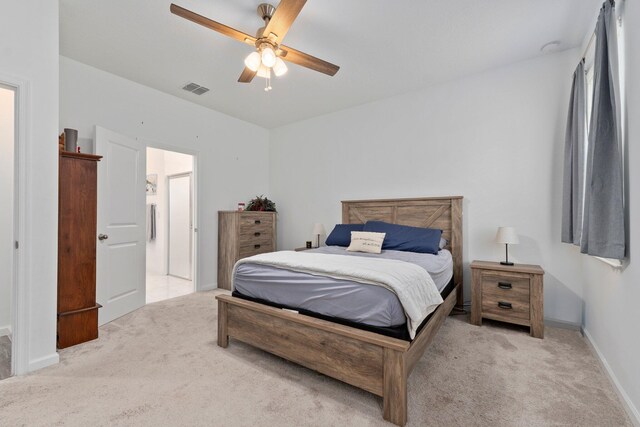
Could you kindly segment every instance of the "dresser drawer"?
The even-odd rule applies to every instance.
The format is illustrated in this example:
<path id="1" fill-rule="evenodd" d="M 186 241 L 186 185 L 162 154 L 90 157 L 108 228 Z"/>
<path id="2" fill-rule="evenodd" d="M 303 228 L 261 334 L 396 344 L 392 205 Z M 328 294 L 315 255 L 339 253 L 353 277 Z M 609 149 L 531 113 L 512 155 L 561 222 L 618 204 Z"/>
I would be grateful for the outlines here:
<path id="1" fill-rule="evenodd" d="M 257 243 L 249 245 L 240 246 L 239 253 L 239 259 L 263 253 L 271 252 L 275 251 L 275 249 L 272 241 L 265 243 Z"/>
<path id="2" fill-rule="evenodd" d="M 243 250 L 243 248 L 264 246 L 268 245 L 273 246 L 273 240 L 272 233 L 267 234 L 261 234 L 257 236 L 253 235 L 253 234 L 238 238 L 238 245 L 240 250 Z"/>
<path id="3" fill-rule="evenodd" d="M 266 238 L 272 241 L 273 237 L 273 226 L 268 224 L 260 224 L 256 225 L 251 225 L 240 228 L 238 239 L 241 245 L 243 244 L 252 242 L 256 240 L 263 240 Z"/>
<path id="4" fill-rule="evenodd" d="M 240 232 L 253 229 L 253 227 L 262 227 L 269 228 L 273 227 L 274 222 L 274 216 L 270 214 L 258 213 L 250 213 L 244 212 L 240 215 L 239 222 Z"/>

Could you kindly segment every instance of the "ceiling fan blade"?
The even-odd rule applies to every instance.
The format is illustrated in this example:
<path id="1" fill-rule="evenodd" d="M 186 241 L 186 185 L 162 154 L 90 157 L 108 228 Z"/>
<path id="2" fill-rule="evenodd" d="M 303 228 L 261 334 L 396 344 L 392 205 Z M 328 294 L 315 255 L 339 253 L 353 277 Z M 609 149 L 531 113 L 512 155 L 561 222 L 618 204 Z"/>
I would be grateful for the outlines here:
<path id="1" fill-rule="evenodd" d="M 305 4 L 307 0 L 281 0 L 269 22 L 262 33 L 264 37 L 269 37 L 270 34 L 274 34 L 277 43 L 281 43 L 289 29 Z"/>
<path id="2" fill-rule="evenodd" d="M 328 75 L 333 76 L 337 73 L 340 67 L 292 48 L 282 45 L 280 47 L 280 56 L 282 59 Z"/>
<path id="3" fill-rule="evenodd" d="M 224 35 L 245 43 L 252 45 L 255 45 L 256 38 L 238 30 L 217 22 L 198 14 L 174 4 L 171 4 L 170 11 L 174 14 L 188 20 L 218 32 Z"/>
<path id="4" fill-rule="evenodd" d="M 257 71 L 253 71 L 247 67 L 245 67 L 243 71 L 238 80 L 238 82 L 245 83 L 250 83 L 256 75 Z"/>

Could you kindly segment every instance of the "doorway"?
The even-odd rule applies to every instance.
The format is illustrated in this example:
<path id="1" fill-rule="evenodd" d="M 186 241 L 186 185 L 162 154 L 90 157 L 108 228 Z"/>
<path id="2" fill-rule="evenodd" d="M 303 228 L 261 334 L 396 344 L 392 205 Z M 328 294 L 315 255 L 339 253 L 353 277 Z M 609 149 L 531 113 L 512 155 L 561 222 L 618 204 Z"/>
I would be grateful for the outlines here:
<path id="1" fill-rule="evenodd" d="M 194 280 L 194 208 L 195 203 L 193 182 L 194 156 L 173 151 L 147 147 L 147 232 L 146 255 L 146 304 L 152 303 L 188 294 L 195 291 Z"/>
<path id="2" fill-rule="evenodd" d="M 10 377 L 14 372 L 13 324 L 14 312 L 13 304 L 15 288 L 15 273 L 14 244 L 16 240 L 15 227 L 15 186 L 16 108 L 16 94 L 15 89 L 0 84 L 0 204 L 1 208 L 0 213 L 0 380 Z"/>

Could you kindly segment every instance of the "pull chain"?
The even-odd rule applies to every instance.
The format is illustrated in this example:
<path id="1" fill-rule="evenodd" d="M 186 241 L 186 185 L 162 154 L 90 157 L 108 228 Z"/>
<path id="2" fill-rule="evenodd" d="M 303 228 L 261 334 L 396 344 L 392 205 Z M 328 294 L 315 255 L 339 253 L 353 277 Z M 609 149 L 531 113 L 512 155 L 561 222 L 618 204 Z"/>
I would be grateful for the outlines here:
<path id="1" fill-rule="evenodd" d="M 271 70 L 269 67 L 267 70 L 267 76 L 265 80 L 265 92 L 272 90 L 271 83 L 270 85 L 271 75 Z"/>

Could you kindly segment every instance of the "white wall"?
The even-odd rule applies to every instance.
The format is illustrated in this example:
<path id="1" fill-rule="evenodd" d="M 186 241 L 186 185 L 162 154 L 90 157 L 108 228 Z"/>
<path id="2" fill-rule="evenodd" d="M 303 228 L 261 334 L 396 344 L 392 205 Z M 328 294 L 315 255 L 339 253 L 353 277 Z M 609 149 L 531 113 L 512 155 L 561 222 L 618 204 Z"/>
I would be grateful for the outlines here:
<path id="1" fill-rule="evenodd" d="M 13 264 L 13 238 L 14 230 L 13 226 L 14 168 L 14 91 L 0 87 L 0 205 L 3 209 L 0 209 L 0 336 L 10 334 L 11 326 L 12 278 Z"/>
<path id="2" fill-rule="evenodd" d="M 197 154 L 196 172 L 198 176 L 197 198 L 199 202 L 197 213 L 199 266 L 198 279 L 199 289 L 215 287 L 217 280 L 217 210 L 236 209 L 238 201 L 249 200 L 254 194 L 268 193 L 268 179 L 269 133 L 265 129 L 166 94 L 83 64 L 65 57 L 60 57 L 60 130 L 66 127 L 78 129 L 81 142 L 92 138 L 94 124 L 123 134 L 139 138 L 152 146 Z M 214 92 L 202 96 L 217 96 Z"/>
<path id="3" fill-rule="evenodd" d="M 4 1 L 0 15 L 0 81 L 7 78 L 23 81 L 28 85 L 26 112 L 26 129 L 26 133 L 18 136 L 23 139 L 27 154 L 26 181 L 26 208 L 24 212 L 26 235 L 21 236 L 20 256 L 26 273 L 21 291 L 27 296 L 27 313 L 17 313 L 27 316 L 28 338 L 28 354 L 25 361 L 17 360 L 19 373 L 57 362 L 58 357 L 55 351 L 56 329 L 57 208 L 58 158 L 57 136 L 58 126 L 58 23 L 58 2 L 46 0 L 28 1 Z"/>
<path id="4" fill-rule="evenodd" d="M 185 154 L 152 148 L 147 148 L 147 174 L 158 174 L 158 180 L 157 194 L 152 196 L 147 195 L 147 204 L 156 203 L 156 239 L 153 241 L 148 241 L 146 250 L 147 256 L 147 272 L 158 275 L 165 275 L 168 271 L 167 263 L 168 249 L 167 243 L 168 227 L 168 200 L 167 196 L 168 188 L 167 176 L 180 173 L 192 172 L 193 168 L 193 156 Z"/>
<path id="5" fill-rule="evenodd" d="M 638 265 L 640 253 L 640 194 L 640 104 L 640 50 L 640 4 L 636 1 L 626 1 L 623 19 L 626 36 L 625 45 L 627 91 L 627 124 L 628 170 L 627 203 L 629 207 L 630 227 L 628 234 L 628 241 L 630 260 L 623 270 L 617 270 L 592 257 L 581 255 L 577 255 L 583 263 L 584 297 L 585 303 L 584 326 L 585 332 L 599 352 L 609 371 L 615 378 L 635 418 L 636 423 L 640 425 L 640 371 L 638 360 L 640 353 L 640 336 L 638 329 L 640 322 L 640 312 L 637 305 L 640 300 L 640 269 Z"/>
<path id="6" fill-rule="evenodd" d="M 355 199 L 450 195 L 464 195 L 464 251 L 466 300 L 470 300 L 468 263 L 475 259 L 502 260 L 504 247 L 493 242 L 497 227 L 503 225 L 515 226 L 522 244 L 511 247 L 510 254 L 514 261 L 542 265 L 545 270 L 545 317 L 580 325 L 582 313 L 582 299 L 578 262 L 566 262 L 575 249 L 560 243 L 562 153 L 570 83 L 576 51 L 569 51 L 524 62 L 416 92 L 398 96 L 275 129 L 271 133 L 270 188 L 279 210 L 279 247 L 284 249 L 303 245 L 310 237 L 314 221 L 323 223 L 328 231 L 341 220 L 341 200 Z"/>
<path id="7" fill-rule="evenodd" d="M 193 159 L 191 155 L 175 152 L 165 150 L 164 155 L 165 163 L 164 161 L 165 171 L 165 175 L 171 175 L 189 172 L 192 172 L 193 168 Z"/>

